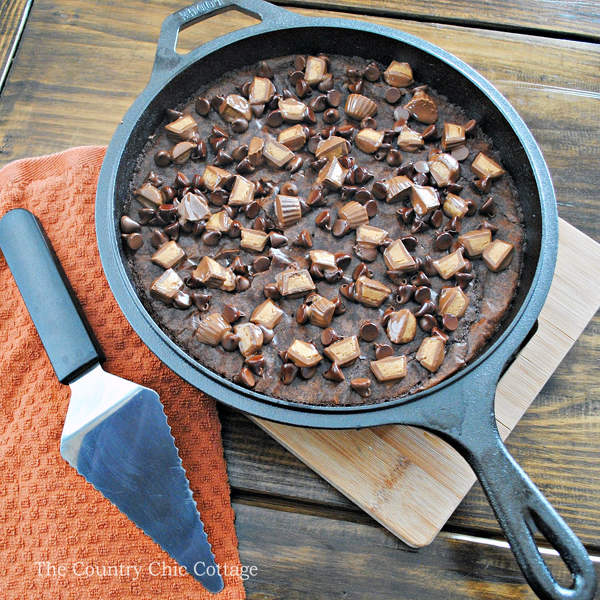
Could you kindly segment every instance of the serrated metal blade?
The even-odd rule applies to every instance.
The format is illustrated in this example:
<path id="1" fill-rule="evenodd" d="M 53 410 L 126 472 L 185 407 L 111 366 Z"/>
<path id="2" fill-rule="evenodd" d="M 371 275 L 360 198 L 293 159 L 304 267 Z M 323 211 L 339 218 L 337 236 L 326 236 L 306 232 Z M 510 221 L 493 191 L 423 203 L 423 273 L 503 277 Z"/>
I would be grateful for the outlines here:
<path id="1" fill-rule="evenodd" d="M 223 583 L 209 543 L 159 397 L 156 392 L 105 372 L 98 365 L 71 384 L 72 394 L 61 441 L 61 455 L 84 477 L 181 565 L 210 592 L 217 593 L 223 589 Z"/>

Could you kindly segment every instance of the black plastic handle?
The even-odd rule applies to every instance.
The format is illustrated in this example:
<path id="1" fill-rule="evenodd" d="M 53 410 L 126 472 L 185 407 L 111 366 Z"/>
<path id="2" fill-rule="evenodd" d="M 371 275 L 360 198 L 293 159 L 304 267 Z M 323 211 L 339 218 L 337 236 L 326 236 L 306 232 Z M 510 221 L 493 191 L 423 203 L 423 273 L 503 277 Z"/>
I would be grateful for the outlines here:
<path id="1" fill-rule="evenodd" d="M 467 460 L 477 476 L 510 545 L 519 566 L 532 589 L 543 600 L 593 600 L 597 587 L 596 575 L 591 560 L 581 542 L 509 453 L 503 443 L 494 424 L 492 436 L 489 428 L 482 428 L 483 435 L 465 437 L 457 436 L 451 442 Z M 559 554 L 572 575 L 572 586 L 567 588 L 559 584 L 554 577 L 539 550 L 534 537 L 537 528 Z"/>
<path id="2" fill-rule="evenodd" d="M 56 374 L 61 383 L 67 384 L 94 365 L 104 359 L 101 348 L 97 342 L 64 272 L 39 220 L 26 209 L 14 209 L 4 215 L 0 222 L 0 248 L 12 273 Z"/>
<path id="3" fill-rule="evenodd" d="M 284 20 L 288 22 L 296 18 L 295 13 L 289 11 L 262 0 L 204 0 L 176 12 L 167 17 L 162 24 L 153 68 L 152 79 L 164 72 L 170 73 L 175 71 L 179 65 L 188 60 L 176 52 L 177 41 L 179 32 L 201 21 L 217 14 L 232 10 L 236 10 L 260 20 L 260 24 L 252 26 L 253 30 L 260 29 L 263 23 L 268 26 L 275 20 Z"/>

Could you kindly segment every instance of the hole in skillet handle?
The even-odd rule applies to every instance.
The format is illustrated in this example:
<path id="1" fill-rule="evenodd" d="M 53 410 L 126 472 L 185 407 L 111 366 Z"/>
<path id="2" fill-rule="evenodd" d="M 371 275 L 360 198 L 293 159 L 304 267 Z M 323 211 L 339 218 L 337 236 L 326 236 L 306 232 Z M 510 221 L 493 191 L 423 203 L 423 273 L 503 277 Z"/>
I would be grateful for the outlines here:
<path id="1" fill-rule="evenodd" d="M 209 18 L 231 10 L 235 10 L 259 22 L 254 25 L 250 23 L 244 26 L 241 35 L 245 29 L 251 28 L 253 33 L 259 31 L 263 24 L 266 31 L 275 21 L 288 22 L 292 21 L 297 17 L 294 13 L 278 7 L 262 0 L 206 0 L 189 6 L 172 14 L 165 19 L 162 25 L 157 47 L 151 80 L 159 79 L 163 76 L 172 75 L 183 62 L 184 56 L 177 53 L 177 45 L 179 33 L 197 23 Z"/>
<path id="2" fill-rule="evenodd" d="M 204 18 L 200 21 L 204 24 L 202 29 L 193 26 L 199 22 L 193 23 L 181 29 L 177 41 L 176 52 L 181 55 L 185 55 L 199 46 L 216 38 L 244 28 L 259 24 L 262 21 L 232 7 L 225 11 Z M 210 24 L 206 25 L 205 21 L 210 21 Z"/>
<path id="3" fill-rule="evenodd" d="M 593 600 L 597 587 L 596 575 L 591 561 L 583 545 L 556 511 L 510 455 L 501 440 L 494 423 L 488 423 L 487 427 L 480 427 L 478 432 L 472 430 L 468 436 L 452 436 L 451 442 L 466 459 L 477 476 L 516 558 L 518 564 L 525 578 L 537 596 L 543 600 Z M 536 543 L 534 535 L 537 529 L 557 552 L 571 575 L 571 584 L 568 588 L 560 584 L 550 570 Z M 494 434 L 490 436 L 490 427 Z"/>

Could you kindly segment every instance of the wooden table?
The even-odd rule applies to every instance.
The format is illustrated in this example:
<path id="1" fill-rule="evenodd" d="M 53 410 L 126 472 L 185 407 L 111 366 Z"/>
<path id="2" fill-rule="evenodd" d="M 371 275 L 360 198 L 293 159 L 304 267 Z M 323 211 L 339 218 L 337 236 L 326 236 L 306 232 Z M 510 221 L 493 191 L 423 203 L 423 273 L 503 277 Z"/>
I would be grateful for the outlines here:
<path id="1" fill-rule="evenodd" d="M 433 544 L 417 551 L 402 544 L 233 409 L 220 408 L 242 563 L 258 566 L 258 576 L 247 581 L 248 598 L 296 600 L 398 598 L 468 598 L 473 599 L 534 598 L 502 540 L 498 525 L 478 485 L 473 489 Z M 457 55 L 490 79 L 521 113 L 541 146 L 556 184 L 560 216 L 596 240 L 600 240 L 599 198 L 600 152 L 600 4 L 584 0 L 413 0 L 406 2 L 355 0 L 290 0 L 286 3 L 301 14 L 360 18 L 397 28 L 424 38 Z M 98 0 L 2 0 L 0 21 L 0 166 L 18 158 L 55 152 L 79 144 L 107 144 L 119 120 L 148 81 L 161 22 L 168 14 L 186 5 L 185 0 L 133 0 L 109 3 Z M 576 532 L 600 566 L 600 322 L 596 316 L 507 442 L 509 449 Z M 186 50 L 253 21 L 238 13 L 227 13 L 191 28 L 181 36 L 180 49 Z M 581 265 L 573 265 L 573 284 L 586 273 L 584 256 Z"/>

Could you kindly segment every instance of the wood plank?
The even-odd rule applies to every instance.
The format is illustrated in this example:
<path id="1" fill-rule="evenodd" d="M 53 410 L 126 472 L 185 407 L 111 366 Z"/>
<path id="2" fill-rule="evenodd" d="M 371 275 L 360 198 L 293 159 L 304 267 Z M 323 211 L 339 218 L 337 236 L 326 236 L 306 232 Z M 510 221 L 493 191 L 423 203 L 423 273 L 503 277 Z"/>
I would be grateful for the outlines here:
<path id="1" fill-rule="evenodd" d="M 6 0 L 2 2 L 0 18 L 0 94 L 3 87 L 24 28 L 33 0 Z"/>
<path id="2" fill-rule="evenodd" d="M 410 2 L 362 0 L 282 0 L 284 6 L 334 10 L 359 14 L 372 15 L 414 20 L 420 22 L 433 22 L 485 28 L 514 32 L 525 32 L 568 39 L 587 39 L 595 41 L 600 40 L 600 4 L 578 0 L 566 0 L 559 2 L 553 2 L 546 0 L 451 0 L 414 0 Z"/>
<path id="3" fill-rule="evenodd" d="M 503 542 L 448 533 L 441 534 L 431 546 L 417 550 L 408 548 L 377 525 L 351 522 L 343 519 L 299 514 L 238 502 L 234 503 L 241 561 L 246 567 L 256 566 L 256 574 L 245 582 L 248 600 L 273 600 L 283 598 L 287 600 L 330 600 L 334 598 L 351 598 L 355 600 L 371 600 L 375 597 L 389 600 L 439 598 L 458 600 L 514 600 L 533 600 L 537 597 L 526 584 L 509 550 Z M 556 556 L 544 554 L 546 560 L 559 574 L 560 561 Z M 596 571 L 600 573 L 600 559 L 595 558 Z"/>
<path id="4" fill-rule="evenodd" d="M 120 119 L 146 83 L 149 76 L 160 24 L 165 16 L 186 3 L 173 1 L 144 3 L 140 0 L 108 6 L 98 1 L 86 3 L 81 0 L 62 0 L 60 12 L 48 0 L 38 0 L 34 5 L 17 58 L 16 66 L 8 80 L 0 105 L 0 166 L 21 157 L 58 151 L 74 145 L 108 143 Z M 597 74 L 600 67 L 600 47 L 594 44 L 568 42 L 538 37 L 371 17 L 368 21 L 404 30 L 420 36 L 459 56 L 495 83 L 520 112 L 541 145 L 554 177 L 562 217 L 595 239 L 600 239 L 600 222 L 596 217 L 596 171 L 587 165 L 597 163 L 599 155 L 600 123 L 596 117 L 600 86 Z M 234 11 L 191 28 L 198 34 L 187 38 L 189 44 L 207 40 L 248 22 Z M 297 10 L 307 15 L 352 17 L 347 13 Z M 144 29 L 129 26 L 142 13 L 146 16 Z M 42 49 L 40 39 L 46 40 Z"/>

